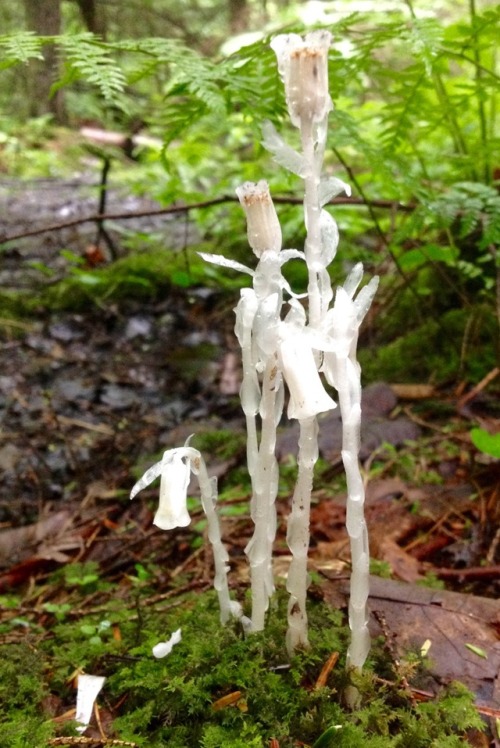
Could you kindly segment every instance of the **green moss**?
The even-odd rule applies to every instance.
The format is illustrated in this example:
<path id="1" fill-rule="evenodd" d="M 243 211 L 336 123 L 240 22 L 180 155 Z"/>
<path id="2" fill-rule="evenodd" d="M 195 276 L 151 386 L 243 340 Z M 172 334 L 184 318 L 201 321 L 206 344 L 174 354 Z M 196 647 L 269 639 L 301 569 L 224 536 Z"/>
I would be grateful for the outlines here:
<path id="1" fill-rule="evenodd" d="M 0 728 L 3 744 L 9 748 L 43 748 L 55 729 L 43 710 L 49 694 L 64 711 L 74 706 L 75 693 L 67 681 L 77 667 L 107 677 L 101 701 L 113 705 L 113 736 L 150 748 L 211 748 L 267 747 L 274 737 L 282 748 L 294 748 L 299 742 L 318 748 L 343 746 L 445 748 L 460 745 L 467 727 L 481 725 L 470 694 L 460 685 L 452 686 L 435 702 L 413 706 L 399 686 L 382 685 L 373 673 L 390 680 L 394 675 L 385 650 L 375 642 L 364 674 L 352 677 L 361 695 L 361 708 L 351 713 L 343 709 L 341 696 L 349 680 L 342 654 L 347 650 L 349 635 L 341 613 L 320 602 L 310 603 L 310 649 L 290 659 L 284 648 L 286 592 L 280 589 L 272 603 L 266 631 L 244 638 L 238 624 L 220 627 L 216 594 L 190 595 L 153 606 L 141 603 L 138 595 L 151 593 L 147 588 L 136 590 L 136 607 L 130 605 L 130 595 L 111 598 L 100 612 L 79 616 L 85 605 L 85 586 L 76 585 L 65 596 L 73 608 L 63 621 L 53 620 L 49 636 L 43 637 L 36 648 L 24 643 L 0 647 Z M 154 659 L 150 648 L 180 626 L 183 639 L 165 659 Z M 333 651 L 342 653 L 324 688 L 315 687 L 320 670 Z M 230 705 L 221 706 L 221 698 L 233 695 Z M 113 629 L 120 631 L 121 639 L 112 636 Z"/>
<path id="2" fill-rule="evenodd" d="M 394 382 L 420 382 L 428 381 L 438 384 L 455 380 L 460 376 L 473 381 L 478 381 L 495 366 L 496 354 L 494 342 L 496 335 L 496 322 L 489 307 L 478 307 L 473 310 L 467 309 L 450 310 L 439 319 L 431 318 L 416 328 L 408 330 L 412 317 L 402 319 L 396 316 L 401 334 L 396 339 L 373 350 L 360 352 L 360 360 L 366 381 L 380 380 Z"/>
<path id="3" fill-rule="evenodd" d="M 6 748 L 27 748 L 42 747 L 54 731 L 43 712 L 43 700 L 49 693 L 44 681 L 44 665 L 42 656 L 33 645 L 26 644 L 8 644 L 0 646 L 0 725 L 1 745 Z"/>
<path id="4" fill-rule="evenodd" d="M 195 434 L 191 443 L 193 446 L 204 454 L 223 459 L 229 459 L 241 455 L 244 451 L 246 447 L 246 437 L 244 433 L 228 429 L 216 429 Z"/>

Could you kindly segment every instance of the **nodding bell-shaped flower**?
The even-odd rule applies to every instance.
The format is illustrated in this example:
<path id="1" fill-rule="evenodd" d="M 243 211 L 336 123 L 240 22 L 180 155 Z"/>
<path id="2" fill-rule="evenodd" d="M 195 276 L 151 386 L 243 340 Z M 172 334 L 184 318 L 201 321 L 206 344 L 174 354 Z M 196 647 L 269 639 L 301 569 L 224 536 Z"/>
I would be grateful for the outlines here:
<path id="1" fill-rule="evenodd" d="M 321 413 L 335 408 L 336 404 L 326 391 L 319 375 L 310 341 L 307 334 L 294 326 L 287 329 L 287 324 L 283 322 L 281 339 L 279 346 L 279 358 L 284 378 L 289 390 L 290 396 L 287 414 L 290 419 L 294 418 L 300 420 L 311 418 Z"/>
<path id="2" fill-rule="evenodd" d="M 190 480 L 191 467 L 190 452 L 194 451 L 185 447 L 168 450 L 164 453 L 162 460 L 151 467 L 133 487 L 130 498 L 134 498 L 137 493 L 148 485 L 159 476 L 161 476 L 159 503 L 153 522 L 159 528 L 165 530 L 188 526 L 191 520 L 187 508 L 187 493 Z"/>
<path id="3" fill-rule="evenodd" d="M 307 33 L 304 39 L 296 34 L 279 35 L 272 40 L 271 45 L 277 56 L 279 73 L 284 81 L 287 104 L 292 124 L 297 127 L 301 127 L 301 120 L 316 122 L 321 122 L 333 107 L 328 88 L 328 51 L 331 39 L 331 33 L 325 30 L 318 30 Z"/>
<path id="4" fill-rule="evenodd" d="M 267 250 L 279 252 L 282 245 L 282 235 L 280 223 L 271 197 L 268 184 L 264 179 L 257 183 L 247 182 L 236 189 L 236 193 L 245 212 L 247 221 L 247 234 L 249 243 L 256 256 L 260 258 L 263 252 Z"/>

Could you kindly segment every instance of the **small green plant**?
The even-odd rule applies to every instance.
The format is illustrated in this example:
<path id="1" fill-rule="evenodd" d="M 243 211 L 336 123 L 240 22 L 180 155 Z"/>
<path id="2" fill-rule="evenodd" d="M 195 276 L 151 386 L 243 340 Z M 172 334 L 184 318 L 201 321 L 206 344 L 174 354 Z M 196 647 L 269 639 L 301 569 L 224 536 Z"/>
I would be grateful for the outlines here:
<path id="1" fill-rule="evenodd" d="M 61 571 L 64 577 L 65 583 L 71 587 L 77 587 L 89 589 L 96 586 L 100 579 L 99 566 L 96 562 L 86 562 L 84 563 L 74 563 L 64 566 Z"/>
<path id="2" fill-rule="evenodd" d="M 484 429 L 480 428 L 475 428 L 471 430 L 470 435 L 472 441 L 475 447 L 481 452 L 500 460 L 500 434 L 492 434 Z"/>

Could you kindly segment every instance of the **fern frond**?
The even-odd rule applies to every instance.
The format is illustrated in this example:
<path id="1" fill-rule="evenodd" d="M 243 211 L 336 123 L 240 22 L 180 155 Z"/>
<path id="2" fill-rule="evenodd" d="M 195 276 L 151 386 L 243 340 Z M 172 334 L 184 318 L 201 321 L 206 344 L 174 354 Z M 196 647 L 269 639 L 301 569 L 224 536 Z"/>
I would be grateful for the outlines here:
<path id="1" fill-rule="evenodd" d="M 2 58 L 0 62 L 0 70 L 8 68 L 19 63 L 26 63 L 31 59 L 43 59 L 42 48 L 42 40 L 32 32 L 27 31 L 23 31 L 15 34 L 0 36 L 0 47 Z"/>
<path id="2" fill-rule="evenodd" d="M 58 42 L 64 54 L 66 64 L 68 68 L 68 75 L 71 79 L 82 78 L 97 87 L 105 100 L 115 103 L 125 88 L 126 78 L 121 68 L 112 57 L 110 48 L 91 33 L 59 37 Z"/>

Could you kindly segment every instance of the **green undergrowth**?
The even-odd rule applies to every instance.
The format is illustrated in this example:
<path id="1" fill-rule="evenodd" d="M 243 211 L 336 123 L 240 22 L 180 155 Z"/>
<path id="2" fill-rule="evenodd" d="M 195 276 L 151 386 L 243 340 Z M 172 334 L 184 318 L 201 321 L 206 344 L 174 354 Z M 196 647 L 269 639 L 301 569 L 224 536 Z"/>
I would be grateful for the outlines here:
<path id="1" fill-rule="evenodd" d="M 495 343 L 497 336 L 497 323 L 489 308 L 479 305 L 473 308 L 449 310 L 441 315 L 431 315 L 424 321 L 414 327 L 414 318 L 408 313 L 407 317 L 396 316 L 391 323 L 390 340 L 368 350 L 361 350 L 359 356 L 365 381 L 409 382 L 442 384 L 462 378 L 476 383 L 495 367 L 497 353 Z M 394 325 L 399 325 L 399 331 L 396 335 Z"/>
<path id="2" fill-rule="evenodd" d="M 289 660 L 284 646 L 286 594 L 281 590 L 273 603 L 266 632 L 244 637 L 238 624 L 220 627 L 215 595 L 211 592 L 159 601 L 154 605 L 140 602 L 151 597 L 151 577 L 143 566 L 124 600 L 118 595 L 97 610 L 84 614 L 86 596 L 90 594 L 94 602 L 99 583 L 88 564 L 72 581 L 65 605 L 46 604 L 43 628 L 23 620 L 26 632 L 21 643 L 0 644 L 0 730 L 5 748 L 44 748 L 56 731 L 48 706 L 58 704 L 60 713 L 73 707 L 76 700 L 70 677 L 78 667 L 107 679 L 98 700 L 101 708 L 112 712 L 112 736 L 139 746 L 179 748 L 265 748 L 274 737 L 281 748 L 308 746 L 317 748 L 366 746 L 376 748 L 385 746 L 450 748 L 464 744 L 464 731 L 481 725 L 470 694 L 459 684 L 450 685 L 436 701 L 412 705 L 380 643 L 376 643 L 364 675 L 351 676 L 361 695 L 360 707 L 352 713 L 342 706 L 342 695 L 348 682 L 344 658 L 349 636 L 341 614 L 322 602 L 310 602 L 310 649 Z M 165 659 L 154 659 L 150 649 L 180 627 L 183 639 Z M 316 680 L 332 652 L 340 652 L 340 659 L 323 686 L 316 687 Z M 57 734 L 75 735 L 73 722 L 57 726 Z M 12 630 L 21 625 L 20 619 L 12 619 Z"/>
<path id="3" fill-rule="evenodd" d="M 0 314 L 7 316 L 27 316 L 40 309 L 74 312 L 132 299 L 149 300 L 164 298 L 169 289 L 192 289 L 198 287 L 215 288 L 220 291 L 237 289 L 246 280 L 230 279 L 214 266 L 207 266 L 194 249 L 183 251 L 172 250 L 160 243 L 156 244 L 150 237 L 144 237 L 144 242 L 147 246 L 121 257 L 114 262 L 93 268 L 86 267 L 84 258 L 67 251 L 61 253 L 67 262 L 65 277 L 56 278 L 54 271 L 41 263 L 37 263 L 35 269 L 40 272 L 40 284 L 37 289 L 21 290 L 3 289 L 0 293 Z M 207 247 L 200 245 L 195 250 L 208 251 Z"/>

